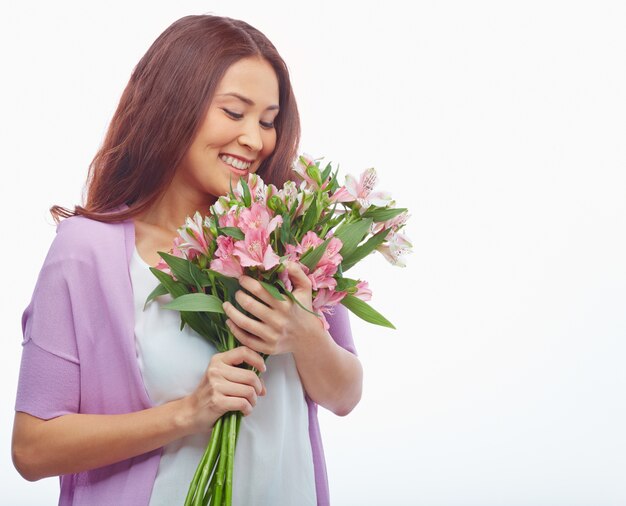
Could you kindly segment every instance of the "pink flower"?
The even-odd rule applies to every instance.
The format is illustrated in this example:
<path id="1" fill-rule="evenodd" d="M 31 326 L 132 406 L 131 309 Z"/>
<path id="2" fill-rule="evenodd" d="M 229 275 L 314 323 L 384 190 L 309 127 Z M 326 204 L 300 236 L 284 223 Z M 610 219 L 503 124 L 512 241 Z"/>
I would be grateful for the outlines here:
<path id="1" fill-rule="evenodd" d="M 291 292 L 293 290 L 293 286 L 288 275 L 286 268 L 278 273 L 278 277 L 280 281 L 282 281 L 286 289 Z M 306 273 L 306 266 L 301 265 L 301 266 L 305 271 Z"/>
<path id="2" fill-rule="evenodd" d="M 356 286 L 356 291 L 353 295 L 364 301 L 367 301 L 371 300 L 372 292 L 369 286 L 367 281 L 360 281 Z"/>
<path id="3" fill-rule="evenodd" d="M 337 266 L 341 263 L 342 259 L 343 259 L 339 252 L 343 246 L 343 242 L 338 238 L 335 237 L 331 238 L 321 259 L 319 263 L 328 263 Z"/>
<path id="4" fill-rule="evenodd" d="M 178 235 L 174 240 L 174 244 L 169 253 L 175 256 L 182 258 L 186 258 L 184 253 L 178 248 L 182 242 L 182 238 Z M 176 279 L 172 272 L 168 264 L 161 257 L 155 267 L 155 268 L 169 275 L 174 279 Z"/>
<path id="5" fill-rule="evenodd" d="M 209 255 L 209 244 L 213 239 L 209 228 L 209 224 L 204 222 L 203 218 L 197 210 L 193 218 L 187 217 L 184 225 L 178 229 L 179 236 L 182 238 L 182 242 L 178 245 L 179 250 L 183 252 L 186 258 L 190 260 L 194 259 L 198 255 Z"/>
<path id="6" fill-rule="evenodd" d="M 298 156 L 294 164 L 293 169 L 305 183 L 305 187 L 316 190 L 320 189 L 324 190 L 328 185 L 330 181 L 330 176 L 323 181 L 319 181 L 309 175 L 307 171 L 308 167 L 314 167 L 314 171 L 318 173 L 318 179 L 321 179 L 321 175 L 315 160 L 309 155 L 304 153 Z"/>
<path id="7" fill-rule="evenodd" d="M 217 241 L 217 248 L 215 252 L 215 258 L 211 261 L 210 266 L 211 269 L 226 276 L 238 278 L 243 275 L 243 269 L 237 257 L 234 256 L 234 241 L 232 237 L 228 236 L 218 236 Z"/>
<path id="8" fill-rule="evenodd" d="M 294 163 L 293 170 L 299 175 L 301 179 L 305 181 L 309 187 L 317 187 L 317 183 L 311 178 L 307 172 L 307 168 L 315 164 L 311 156 L 305 153 L 299 155 Z"/>
<path id="9" fill-rule="evenodd" d="M 278 264 L 280 260 L 269 244 L 269 234 L 266 228 L 251 228 L 246 233 L 245 239 L 234 243 L 234 255 L 238 257 L 242 266 L 247 267 L 256 266 L 268 270 Z"/>
<path id="10" fill-rule="evenodd" d="M 336 286 L 336 279 L 333 277 L 337 270 L 337 265 L 328 262 L 323 264 L 321 260 L 314 270 L 306 276 L 311 280 L 313 290 L 318 290 L 324 288 L 334 289 Z"/>
<path id="11" fill-rule="evenodd" d="M 384 222 L 374 222 L 372 225 L 372 234 L 374 235 L 381 231 L 386 229 L 390 229 L 397 232 L 401 227 L 405 225 L 409 217 L 408 211 L 404 211 L 395 217 L 391 219 Z"/>
<path id="12" fill-rule="evenodd" d="M 393 265 L 402 267 L 406 267 L 403 257 L 410 253 L 412 250 L 412 245 L 408 238 L 403 234 L 391 231 L 386 242 L 377 247 L 376 249 L 381 252 L 386 259 Z"/>
<path id="13" fill-rule="evenodd" d="M 220 216 L 228 212 L 231 208 L 231 202 L 229 198 L 225 196 L 220 196 L 217 200 L 213 205 L 213 210 L 216 215 Z"/>
<path id="14" fill-rule="evenodd" d="M 302 238 L 301 242 L 298 246 L 298 250 L 300 254 L 304 254 L 308 250 L 316 247 L 324 241 L 316 235 L 313 231 L 308 231 Z"/>
<path id="15" fill-rule="evenodd" d="M 265 203 L 266 199 L 266 186 L 262 179 L 255 173 L 253 173 L 248 176 L 247 184 L 250 192 L 252 202 L 260 202 Z M 233 191 L 237 199 L 242 200 L 244 192 L 243 187 L 240 179 Z"/>
<path id="16" fill-rule="evenodd" d="M 296 203 L 296 207 L 294 217 L 302 216 L 306 210 L 304 204 L 305 198 L 304 200 L 305 195 L 311 193 L 303 188 L 299 191 L 294 181 L 287 181 L 283 186 L 283 188 L 275 193 L 281 200 L 290 212 L 292 207 Z"/>
<path id="17" fill-rule="evenodd" d="M 239 225 L 238 208 L 239 207 L 235 206 L 230 208 L 226 214 L 219 216 L 218 220 L 219 226 L 223 228 L 226 227 L 238 227 Z"/>
<path id="18" fill-rule="evenodd" d="M 334 314 L 334 306 L 341 302 L 341 301 L 345 296 L 347 292 L 338 292 L 324 288 L 319 290 L 313 300 L 312 305 L 313 312 L 321 313 L 321 319 L 325 329 L 328 330 L 329 326 L 324 314 Z"/>
<path id="19" fill-rule="evenodd" d="M 239 216 L 239 221 L 238 226 L 246 235 L 250 230 L 262 229 L 266 231 L 268 235 L 276 229 L 276 227 L 282 223 L 282 216 L 278 215 L 270 219 L 270 210 L 263 204 L 254 202 L 250 208 L 243 208 Z"/>
<path id="20" fill-rule="evenodd" d="M 383 207 L 389 204 L 391 198 L 389 194 L 385 192 L 374 192 L 373 190 L 377 182 L 377 176 L 374 168 L 370 168 L 362 173 L 358 182 L 352 175 L 346 175 L 346 182 L 345 186 L 338 189 L 331 197 L 331 202 L 357 202 L 361 215 L 372 205 Z"/>

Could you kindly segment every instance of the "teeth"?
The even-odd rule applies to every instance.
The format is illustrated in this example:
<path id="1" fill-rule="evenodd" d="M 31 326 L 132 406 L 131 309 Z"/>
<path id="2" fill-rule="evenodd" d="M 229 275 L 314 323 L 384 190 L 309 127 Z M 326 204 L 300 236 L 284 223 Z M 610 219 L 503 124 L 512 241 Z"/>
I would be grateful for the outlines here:
<path id="1" fill-rule="evenodd" d="M 230 156 L 226 155 L 220 155 L 220 159 L 224 161 L 226 163 L 240 170 L 247 170 L 251 166 L 251 162 L 245 162 Z"/>

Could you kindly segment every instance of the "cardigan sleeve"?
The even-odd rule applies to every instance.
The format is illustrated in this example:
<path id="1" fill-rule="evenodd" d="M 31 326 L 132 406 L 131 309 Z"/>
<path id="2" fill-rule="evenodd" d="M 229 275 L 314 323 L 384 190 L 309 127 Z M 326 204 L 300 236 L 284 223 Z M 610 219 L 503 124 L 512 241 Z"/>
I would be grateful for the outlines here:
<path id="1" fill-rule="evenodd" d="M 60 252 L 59 235 L 56 236 L 49 251 L 36 283 L 30 303 L 22 315 L 23 346 L 15 409 L 43 419 L 49 419 L 65 414 L 78 412 L 80 395 L 80 367 L 75 337 L 70 286 L 71 260 L 63 261 Z"/>
<path id="2" fill-rule="evenodd" d="M 348 310 L 341 304 L 337 304 L 334 309 L 334 312 L 326 317 L 329 324 L 329 332 L 337 344 L 354 354 L 357 355 L 351 330 L 348 314 Z"/>

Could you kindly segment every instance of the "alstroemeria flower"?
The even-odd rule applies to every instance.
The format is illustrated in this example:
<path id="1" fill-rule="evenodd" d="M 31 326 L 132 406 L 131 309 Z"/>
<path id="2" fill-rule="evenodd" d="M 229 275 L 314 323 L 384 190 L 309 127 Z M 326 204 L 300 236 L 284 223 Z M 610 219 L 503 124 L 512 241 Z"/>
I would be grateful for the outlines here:
<path id="1" fill-rule="evenodd" d="M 387 206 L 391 201 L 391 197 L 389 193 L 385 192 L 374 192 L 373 190 L 377 182 L 377 176 L 374 168 L 370 168 L 362 173 L 358 182 L 353 176 L 347 174 L 345 185 L 337 190 L 331 197 L 331 202 L 357 202 L 361 214 L 363 214 L 369 207 L 373 205 L 381 207 Z"/>
<path id="2" fill-rule="evenodd" d="M 206 223 L 200 213 L 196 211 L 193 218 L 187 217 L 184 225 L 177 230 L 183 241 L 177 246 L 185 255 L 190 260 L 199 255 L 209 255 L 209 244 L 213 239 L 209 227 L 208 220 Z"/>
<path id="3" fill-rule="evenodd" d="M 246 235 L 250 230 L 259 229 L 263 229 L 267 231 L 268 235 L 276 229 L 282 222 L 282 216 L 278 215 L 271 218 L 271 211 L 262 203 L 254 202 L 250 208 L 243 208 L 239 216 L 239 221 L 238 226 Z"/>
<path id="4" fill-rule="evenodd" d="M 238 258 L 234 254 L 234 241 L 232 237 L 228 236 L 218 236 L 217 241 L 217 248 L 215 252 L 215 258 L 211 261 L 210 266 L 211 269 L 226 276 L 238 278 L 243 275 L 243 269 Z"/>
<path id="5" fill-rule="evenodd" d="M 253 173 L 248 176 L 247 184 L 250 192 L 252 202 L 260 202 L 265 203 L 266 199 L 266 186 L 262 179 L 255 173 Z M 233 191 L 233 192 L 237 199 L 241 201 L 244 193 L 243 186 L 240 179 Z"/>
<path id="6" fill-rule="evenodd" d="M 242 266 L 247 267 L 256 266 L 268 270 L 275 266 L 279 263 L 280 259 L 272 249 L 269 243 L 269 232 L 264 228 L 253 228 L 248 230 L 244 239 L 234 243 L 235 250 L 233 254 L 239 258 Z"/>
<path id="7" fill-rule="evenodd" d="M 412 245 L 407 236 L 401 233 L 391 231 L 386 242 L 377 247 L 376 249 L 381 252 L 386 259 L 393 265 L 403 267 L 407 266 L 405 265 L 403 257 L 412 252 Z"/>
<path id="8" fill-rule="evenodd" d="M 175 256 L 182 258 L 186 258 L 186 255 L 179 248 L 182 242 L 182 237 L 178 236 L 173 240 L 174 244 L 169 253 Z M 155 267 L 155 268 L 167 274 L 176 280 L 176 278 L 172 272 L 168 264 L 161 257 Z"/>
<path id="9" fill-rule="evenodd" d="M 238 227 L 239 225 L 238 206 L 234 206 L 229 209 L 227 213 L 219 216 L 218 220 L 219 226 L 223 228 L 226 227 Z"/>
<path id="10" fill-rule="evenodd" d="M 321 317 L 320 318 L 324 326 L 325 331 L 329 329 L 329 325 L 323 313 L 330 314 L 334 314 L 334 306 L 341 302 L 342 299 L 346 296 L 347 292 L 330 290 L 325 288 L 318 291 L 312 302 L 312 308 L 315 313 L 320 313 Z"/>
<path id="11" fill-rule="evenodd" d="M 383 230 L 389 229 L 397 232 L 399 228 L 405 225 L 409 217 L 408 211 L 404 211 L 395 217 L 391 219 L 384 222 L 373 222 L 371 229 L 373 235 L 374 235 Z"/>
<path id="12" fill-rule="evenodd" d="M 310 176 L 307 171 L 308 168 L 316 165 L 315 160 L 309 155 L 305 153 L 298 156 L 293 166 L 293 169 L 303 181 L 308 189 L 318 190 L 319 189 L 324 190 L 330 182 L 331 178 L 329 175 L 324 181 L 319 182 Z M 319 172 L 319 167 L 315 169 Z"/>
<path id="13" fill-rule="evenodd" d="M 359 281 L 356 286 L 356 291 L 354 294 L 354 296 L 364 301 L 370 301 L 372 296 L 372 292 L 369 286 L 367 281 Z"/>

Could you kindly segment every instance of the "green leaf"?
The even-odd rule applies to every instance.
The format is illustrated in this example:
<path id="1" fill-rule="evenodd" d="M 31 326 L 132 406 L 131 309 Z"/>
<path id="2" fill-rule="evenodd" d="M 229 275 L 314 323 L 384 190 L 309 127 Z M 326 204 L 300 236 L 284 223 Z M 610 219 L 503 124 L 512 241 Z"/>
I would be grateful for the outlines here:
<path id="1" fill-rule="evenodd" d="M 343 259 L 341 264 L 344 272 L 346 271 L 368 255 L 381 244 L 384 242 L 390 230 L 386 229 L 369 238 L 366 242 L 359 246 L 347 257 Z"/>
<path id="2" fill-rule="evenodd" d="M 287 213 L 282 213 L 282 224 L 280 230 L 280 240 L 283 245 L 290 243 L 291 237 L 291 216 Z"/>
<path id="3" fill-rule="evenodd" d="M 357 285 L 359 281 L 354 279 L 340 277 L 336 278 L 337 284 L 334 291 L 348 291 L 353 288 Z"/>
<path id="4" fill-rule="evenodd" d="M 307 210 L 304 216 L 302 227 L 303 235 L 312 229 L 313 225 L 315 225 L 317 221 L 318 217 L 317 198 L 313 198 L 311 204 Z"/>
<path id="5" fill-rule="evenodd" d="M 260 283 L 275 299 L 283 301 L 285 300 L 280 291 L 273 285 L 269 283 L 259 280 Z"/>
<path id="6" fill-rule="evenodd" d="M 354 222 L 341 224 L 335 232 L 335 237 L 337 237 L 343 242 L 343 246 L 340 252 L 342 258 L 347 258 L 352 254 L 359 244 L 368 233 L 372 222 L 371 217 Z"/>
<path id="7" fill-rule="evenodd" d="M 247 183 L 244 179 L 245 178 L 240 178 L 240 181 L 242 185 L 243 189 L 243 200 L 244 204 L 247 208 L 251 206 L 251 196 L 249 187 Z"/>
<path id="8" fill-rule="evenodd" d="M 322 173 L 321 178 L 322 182 L 326 180 L 329 176 L 332 170 L 331 163 L 329 162 Z"/>
<path id="9" fill-rule="evenodd" d="M 188 285 L 195 286 L 200 292 L 204 287 L 209 286 L 210 281 L 206 273 L 194 263 L 186 259 L 162 252 L 158 252 L 160 255 L 168 265 L 176 278 L 180 281 Z"/>
<path id="10" fill-rule="evenodd" d="M 366 321 L 374 324 L 394 329 L 396 327 L 384 317 L 365 302 L 358 298 L 352 295 L 346 295 L 341 302 L 343 305 L 357 316 Z"/>
<path id="11" fill-rule="evenodd" d="M 223 234 L 234 238 L 238 240 L 242 240 L 246 238 L 242 230 L 236 227 L 223 227 L 219 229 Z"/>
<path id="12" fill-rule="evenodd" d="M 174 297 L 177 297 L 189 293 L 189 291 L 185 284 L 179 281 L 175 281 L 171 276 L 164 272 L 160 270 L 150 266 L 150 270 L 165 287 L 170 294 Z"/>
<path id="13" fill-rule="evenodd" d="M 202 293 L 190 293 L 178 297 L 161 307 L 168 309 L 190 312 L 201 312 L 224 313 L 221 300 L 215 296 Z"/>
<path id="14" fill-rule="evenodd" d="M 324 241 L 316 247 L 308 250 L 300 259 L 300 263 L 304 264 L 310 271 L 314 270 L 322 257 L 330 241 L 330 238 Z"/>
<path id="15" fill-rule="evenodd" d="M 382 222 L 387 221 L 407 211 L 407 208 L 377 208 L 370 207 L 366 211 L 362 216 L 366 218 L 372 218 L 374 222 Z"/>
<path id="16" fill-rule="evenodd" d="M 144 304 L 143 310 L 145 311 L 146 308 L 149 302 L 156 298 L 156 297 L 164 295 L 169 293 L 166 287 L 161 283 L 159 283 L 155 288 L 149 295 L 146 300 Z"/>

